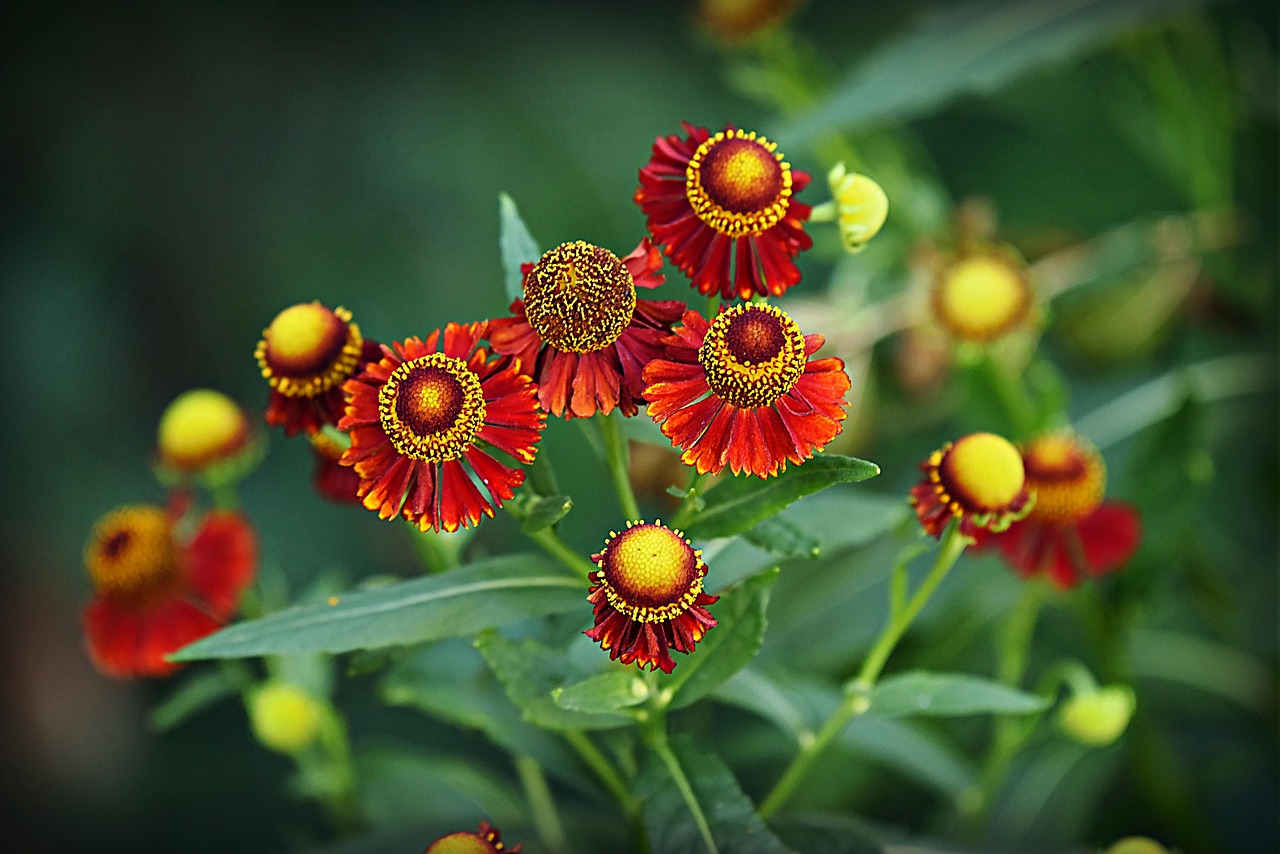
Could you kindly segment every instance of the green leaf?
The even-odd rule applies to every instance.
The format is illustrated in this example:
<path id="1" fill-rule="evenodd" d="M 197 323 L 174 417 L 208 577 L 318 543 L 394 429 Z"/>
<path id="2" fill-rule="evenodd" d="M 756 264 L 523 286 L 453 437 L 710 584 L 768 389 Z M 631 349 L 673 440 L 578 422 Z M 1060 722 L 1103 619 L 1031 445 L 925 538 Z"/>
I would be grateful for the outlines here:
<path id="1" fill-rule="evenodd" d="M 708 824 L 717 849 L 725 854 L 784 854 L 787 850 L 765 825 L 729 770 L 716 755 L 697 750 L 690 740 L 681 737 L 672 740 L 671 749 Z M 651 750 L 646 755 L 644 768 L 636 783 L 635 792 L 645 801 L 644 820 L 652 850 L 664 854 L 703 854 L 708 851 L 688 805 L 681 794 L 679 784 L 659 754 Z"/>
<path id="2" fill-rule="evenodd" d="M 783 557 L 817 557 L 821 552 L 821 544 L 818 538 L 797 524 L 779 515 L 767 518 L 742 534 L 743 538 L 754 545 Z"/>
<path id="3" fill-rule="evenodd" d="M 512 793 L 512 786 L 500 784 L 501 774 L 497 769 L 486 769 L 475 759 L 430 754 L 400 745 L 380 745 L 361 749 L 354 757 L 363 814 L 375 828 L 446 822 L 463 815 L 481 816 L 501 827 L 516 823 L 524 817 L 524 806 Z M 428 790 L 431 797 L 422 797 Z"/>
<path id="4" fill-rule="evenodd" d="M 854 126 L 865 131 L 878 124 L 924 114 L 963 94 L 992 92 L 1024 74 L 1052 62 L 1059 62 L 1138 23 L 1148 24 L 1154 16 L 1194 5 L 1188 0 L 1067 0 L 1063 2 L 983 1 L 939 6 L 936 12 L 856 66 L 849 76 L 827 98 L 768 136 L 791 143 Z"/>
<path id="5" fill-rule="evenodd" d="M 858 717 L 842 732 L 839 740 L 842 745 L 864 756 L 874 759 L 943 794 L 957 799 L 976 784 L 978 775 L 958 751 L 935 735 L 907 721 L 885 718 L 869 713 Z"/>
<path id="6" fill-rule="evenodd" d="M 685 707 L 710 693 L 740 670 L 756 655 L 763 643 L 769 594 L 780 570 L 774 567 L 745 580 L 726 591 L 709 609 L 717 621 L 717 625 L 708 631 L 693 653 L 683 656 L 672 673 L 659 683 L 664 691 L 672 692 L 671 708 Z"/>
<path id="7" fill-rule="evenodd" d="M 510 503 L 511 510 L 520 521 L 521 529 L 526 533 L 535 533 L 550 527 L 562 519 L 572 509 L 573 501 L 565 495 L 541 496 L 529 493 L 524 496 L 517 496 L 517 500 Z"/>
<path id="8" fill-rule="evenodd" d="M 183 680 L 169 696 L 152 710 L 150 718 L 151 728 L 157 732 L 166 732 L 196 714 L 224 699 L 237 694 L 238 689 L 221 669 L 211 669 L 192 674 Z"/>
<path id="9" fill-rule="evenodd" d="M 339 652 L 421 642 L 452 636 L 471 636 L 482 630 L 522 619 L 567 611 L 582 606 L 582 581 L 568 576 L 540 556 L 526 554 L 495 558 L 441 574 L 334 597 L 324 604 L 290 608 L 257 620 L 234 624 L 173 654 L 175 660 L 187 660 L 317 652 Z"/>
<path id="10" fill-rule="evenodd" d="M 776 834 L 793 852 L 821 852 L 825 854 L 885 854 L 884 844 L 865 824 L 849 816 L 805 814 L 800 816 L 790 815 L 775 818 L 770 824 Z"/>
<path id="11" fill-rule="evenodd" d="M 766 519 L 741 535 L 744 539 L 761 548 L 785 557 L 813 557 L 841 549 L 861 547 L 894 528 L 911 514 L 907 502 L 899 496 L 890 498 L 852 490 L 831 490 L 800 499 L 777 515 Z"/>
<path id="12" fill-rule="evenodd" d="M 913 671 L 887 678 L 878 684 L 870 693 L 871 711 L 883 717 L 893 718 L 923 716 L 964 716 L 982 714 L 1026 714 L 1041 711 L 1049 705 L 1050 699 L 1015 689 L 997 681 L 963 674 L 937 673 Z"/>
<path id="13" fill-rule="evenodd" d="M 499 247 L 504 276 L 504 287 L 508 300 L 513 301 L 522 297 L 523 293 L 522 289 L 523 275 L 521 265 L 527 263 L 536 263 L 542 254 L 521 217 L 513 199 L 505 193 L 500 193 Z"/>
<path id="14" fill-rule="evenodd" d="M 494 632 L 487 632 L 476 639 L 475 645 L 505 688 L 508 696 L 521 710 L 523 719 L 538 726 L 555 730 L 578 730 L 614 728 L 633 724 L 635 719 L 628 715 L 608 713 L 592 713 L 564 708 L 553 700 L 553 691 L 580 682 L 589 675 L 561 652 L 547 647 L 531 639 L 519 641 L 509 640 Z"/>
<path id="15" fill-rule="evenodd" d="M 687 534 L 702 538 L 727 537 L 746 531 L 800 498 L 839 483 L 861 482 L 877 475 L 881 472 L 876 464 L 857 458 L 823 453 L 797 466 L 792 466 L 778 476 L 765 480 L 749 476 L 739 476 L 727 479 L 706 494 L 706 506 L 687 527 Z"/>
<path id="16" fill-rule="evenodd" d="M 645 702 L 649 695 L 649 688 L 635 669 L 629 667 L 626 671 L 619 670 L 603 673 L 567 687 L 553 689 L 552 694 L 554 702 L 563 709 L 598 714 L 613 712 Z"/>

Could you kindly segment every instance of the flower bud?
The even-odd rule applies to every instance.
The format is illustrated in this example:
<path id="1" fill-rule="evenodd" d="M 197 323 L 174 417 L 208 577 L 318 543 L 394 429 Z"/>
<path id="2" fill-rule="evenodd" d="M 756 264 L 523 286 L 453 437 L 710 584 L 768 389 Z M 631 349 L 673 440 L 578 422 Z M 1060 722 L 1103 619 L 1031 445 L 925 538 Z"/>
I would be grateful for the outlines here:
<path id="1" fill-rule="evenodd" d="M 1080 743 L 1092 747 L 1102 747 L 1113 743 L 1125 730 L 1133 714 L 1136 703 L 1134 692 L 1126 685 L 1111 685 L 1100 688 L 1095 691 L 1078 693 L 1065 701 L 1059 712 L 1058 723 L 1065 733 Z"/>
<path id="2" fill-rule="evenodd" d="M 828 179 L 837 211 L 837 220 L 844 248 L 851 253 L 860 252 L 865 246 L 881 229 L 887 219 L 888 199 L 883 189 L 877 182 L 865 175 L 847 172 L 843 163 L 839 163 L 829 172 Z"/>
<path id="3" fill-rule="evenodd" d="M 285 682 L 271 682 L 257 688 L 248 698 L 248 708 L 252 729 L 259 742 L 270 749 L 282 753 L 294 753 L 309 747 L 318 736 L 324 720 L 325 710 L 322 702 L 296 686 Z"/>
<path id="4" fill-rule="evenodd" d="M 1107 848 L 1104 854 L 1169 854 L 1168 849 L 1156 841 L 1146 837 L 1132 836 L 1120 839 Z"/>

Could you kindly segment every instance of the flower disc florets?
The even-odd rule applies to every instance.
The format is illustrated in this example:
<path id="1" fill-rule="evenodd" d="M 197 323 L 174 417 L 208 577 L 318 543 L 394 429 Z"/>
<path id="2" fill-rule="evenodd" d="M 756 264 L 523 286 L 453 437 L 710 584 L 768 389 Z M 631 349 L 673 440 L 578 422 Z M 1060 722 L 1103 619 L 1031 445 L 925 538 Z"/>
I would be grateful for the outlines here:
<path id="1" fill-rule="evenodd" d="M 708 385 L 715 394 L 734 406 L 747 409 L 771 405 L 791 389 L 804 371 L 807 362 L 804 337 L 798 325 L 783 311 L 773 306 L 754 303 L 743 303 L 724 311 L 714 319 L 697 354 L 699 362 L 706 372 Z"/>
<path id="2" fill-rule="evenodd" d="M 612 536 L 600 554 L 596 556 L 599 569 L 594 578 L 604 586 L 605 596 L 614 609 L 639 622 L 663 622 L 685 612 L 702 591 L 702 580 L 706 573 L 700 551 L 693 549 L 680 534 L 660 525 L 640 523 Z"/>
<path id="3" fill-rule="evenodd" d="M 1027 444 L 1022 453 L 1028 484 L 1036 493 L 1036 502 L 1028 518 L 1056 524 L 1068 524 L 1089 516 L 1102 502 L 1105 491 L 1105 465 L 1099 453 L 1074 436 L 1060 434 L 1039 437 Z"/>
<path id="4" fill-rule="evenodd" d="M 266 329 L 255 351 L 255 357 L 263 375 L 274 390 L 287 397 L 315 397 L 339 385 L 353 374 L 359 365 L 364 340 L 357 325 L 351 322 L 351 313 L 342 307 L 331 310 L 317 302 L 294 305 L 280 312 Z"/>
<path id="5" fill-rule="evenodd" d="M 958 339 L 978 342 L 991 341 L 1009 332 L 1026 318 L 1031 308 L 1031 290 L 1025 265 L 1010 251 L 992 250 L 968 254 L 951 263 L 939 276 L 932 293 L 933 309 L 939 323 Z"/>
<path id="6" fill-rule="evenodd" d="M 125 600 L 145 599 L 153 594 L 167 590 L 178 577 L 179 569 L 176 550 L 171 534 L 172 524 L 166 511 L 159 507 L 141 505 L 121 508 L 103 517 L 96 525 L 85 551 L 85 563 L 94 587 L 102 594 Z"/>
<path id="7" fill-rule="evenodd" d="M 621 259 L 608 250 L 582 241 L 562 244 L 546 253 L 525 275 L 523 287 L 524 310 L 529 323 L 544 341 L 562 351 L 581 353 L 594 352 L 613 344 L 632 320 L 636 305 L 636 291 L 634 279 Z"/>
<path id="8" fill-rule="evenodd" d="M 429 845 L 423 854 L 520 854 L 523 844 L 517 844 L 512 848 L 506 848 L 501 839 L 501 833 L 489 823 L 481 821 L 477 832 L 461 832 L 451 833 L 439 838 Z"/>
<path id="9" fill-rule="evenodd" d="M 910 499 L 926 532 L 937 537 L 952 518 L 960 520 L 962 534 L 973 537 L 978 529 L 1003 532 L 1013 522 L 1025 517 L 1031 506 L 1023 461 L 1019 452 L 1007 439 L 991 433 L 973 433 L 965 436 L 931 454 L 921 465 L 926 477 L 911 490 Z"/>
<path id="10" fill-rule="evenodd" d="M 791 167 L 776 150 L 776 144 L 751 132 L 735 129 L 720 132 L 710 137 L 697 148 L 687 166 L 686 193 L 690 204 L 700 219 L 718 232 L 734 237 L 758 234 L 777 224 L 786 214 L 792 192 Z"/>
<path id="11" fill-rule="evenodd" d="M 157 431 L 157 449 L 160 462 L 167 467 L 179 472 L 197 472 L 231 459 L 244 449 L 251 437 L 249 420 L 243 409 L 227 396 L 211 389 L 193 389 L 181 394 L 163 411 Z"/>
<path id="12" fill-rule="evenodd" d="M 470 447 L 484 422 L 486 408 L 479 377 L 463 360 L 440 353 L 431 354 L 398 365 L 378 392 L 379 417 L 383 429 L 397 450 L 407 457 L 430 462 L 441 462 L 458 458 Z"/>

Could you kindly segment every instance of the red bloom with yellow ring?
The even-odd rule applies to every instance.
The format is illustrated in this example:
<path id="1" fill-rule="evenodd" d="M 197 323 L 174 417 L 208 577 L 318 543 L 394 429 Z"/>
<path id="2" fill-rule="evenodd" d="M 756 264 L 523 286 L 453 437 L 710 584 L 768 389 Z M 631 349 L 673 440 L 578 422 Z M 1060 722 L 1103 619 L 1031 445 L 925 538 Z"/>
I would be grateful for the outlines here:
<path id="1" fill-rule="evenodd" d="M 594 606 L 594 625 L 584 633 L 609 653 L 611 659 L 669 673 L 676 667 L 669 650 L 690 654 L 716 621 L 705 608 L 719 599 L 704 592 L 703 583 L 707 570 L 699 550 L 693 549 L 681 533 L 656 523 L 651 524 L 631 521 L 621 533 L 612 532 L 601 552 L 591 557 L 600 569 L 592 574 L 588 599 Z"/>
<path id="2" fill-rule="evenodd" d="M 650 234 L 676 266 L 691 279 L 692 285 L 703 294 L 719 293 L 724 298 L 780 295 L 802 279 L 794 258 L 813 243 L 803 227 L 812 209 L 794 197 L 810 183 L 810 176 L 787 163 L 773 141 L 730 126 L 716 134 L 684 122 L 685 136 L 671 135 L 655 139 L 650 162 L 641 169 L 634 199 L 646 216 Z"/>
<path id="3" fill-rule="evenodd" d="M 453 530 L 474 525 L 510 498 L 524 479 L 524 470 L 506 465 L 490 454 L 488 449 L 497 449 L 522 464 L 532 463 L 546 416 L 537 406 L 535 384 L 509 358 L 493 358 L 479 345 L 483 324 L 450 324 L 425 339 L 411 338 L 382 349 L 382 356 L 343 386 L 349 402 L 337 428 L 350 434 L 351 444 L 340 459 L 360 477 L 358 495 L 363 505 L 386 520 L 399 515 L 425 530 Z M 487 498 L 473 482 L 473 474 L 488 492 Z"/>
<path id="4" fill-rule="evenodd" d="M 1022 451 L 1028 487 L 1035 491 L 1036 501 L 1029 514 L 1002 532 L 979 537 L 978 545 L 997 547 L 1007 562 L 1024 577 L 1044 576 L 1061 589 L 1073 588 L 1081 581 L 1116 570 L 1127 562 L 1139 544 L 1142 529 L 1137 512 L 1125 503 L 1104 500 L 1106 472 L 1101 455 L 1081 438 L 1067 433 L 1045 435 L 1028 442 Z"/>
<path id="5" fill-rule="evenodd" d="M 685 308 L 683 302 L 637 300 L 636 287 L 653 288 L 663 283 L 661 253 L 645 238 L 631 254 L 620 259 L 608 250 L 580 241 L 563 244 L 545 253 L 537 263 L 524 266 L 523 297 L 511 303 L 512 317 L 489 320 L 487 335 L 495 352 L 514 356 L 537 381 L 539 402 L 546 411 L 565 418 L 587 417 L 619 408 L 625 416 L 636 415 L 643 391 L 642 368 L 661 352 L 661 341 Z"/>
<path id="6" fill-rule="evenodd" d="M 364 337 L 349 311 L 341 307 L 330 309 L 317 302 L 296 304 L 281 311 L 264 331 L 255 351 L 255 357 L 263 377 L 268 380 L 271 388 L 265 419 L 269 425 L 282 427 L 288 437 L 301 431 L 312 435 L 326 425 L 336 424 L 344 410 L 343 383 L 356 374 L 364 365 L 381 357 L 381 349 L 377 343 Z"/>
<path id="7" fill-rule="evenodd" d="M 500 832 L 487 822 L 481 820 L 477 832 L 457 832 L 444 835 L 430 844 L 423 854 L 519 854 L 522 850 L 522 843 L 517 843 L 513 848 L 507 848 L 502 841 Z"/>
<path id="8" fill-rule="evenodd" d="M 986 530 L 998 531 L 1006 529 L 1030 510 L 1031 502 L 1023 460 L 1016 447 L 1005 438 L 992 433 L 980 432 L 967 435 L 947 444 L 930 455 L 920 466 L 926 476 L 911 490 L 909 499 L 926 533 L 938 538 L 953 519 L 958 521 L 961 534 L 976 539 Z"/>
<path id="9" fill-rule="evenodd" d="M 231 511 L 212 511 L 197 521 L 189 535 L 180 509 L 136 504 L 112 511 L 97 522 L 85 550 L 84 561 L 97 595 L 84 611 L 83 620 L 90 655 L 96 666 L 108 675 L 124 678 L 169 676 L 181 666 L 165 657 L 220 628 L 236 612 L 240 595 L 256 575 L 258 549 L 256 535 L 246 519 Z"/>
<path id="10" fill-rule="evenodd" d="M 743 303 L 721 311 L 710 323 L 693 310 L 685 313 L 682 324 L 666 340 L 664 356 L 651 362 L 644 371 L 649 415 L 661 425 L 662 432 L 682 451 L 682 461 L 703 473 L 717 473 L 725 468 L 766 478 L 785 470 L 788 462 L 799 464 L 829 443 L 841 430 L 850 383 L 841 358 L 810 358 L 825 343 L 821 334 L 803 335 L 795 321 L 778 307 L 759 303 Z"/>

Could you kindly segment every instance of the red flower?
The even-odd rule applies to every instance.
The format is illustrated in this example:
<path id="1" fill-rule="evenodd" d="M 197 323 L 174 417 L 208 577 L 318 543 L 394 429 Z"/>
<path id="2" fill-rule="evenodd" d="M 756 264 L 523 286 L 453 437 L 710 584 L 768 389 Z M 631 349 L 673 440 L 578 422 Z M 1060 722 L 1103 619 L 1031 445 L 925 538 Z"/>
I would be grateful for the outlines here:
<path id="1" fill-rule="evenodd" d="M 477 833 L 461 832 L 448 834 L 439 838 L 429 845 L 423 854 L 520 854 L 523 843 L 518 843 L 512 848 L 506 848 L 502 842 L 500 832 L 488 823 L 481 820 Z"/>
<path id="2" fill-rule="evenodd" d="M 485 349 L 477 346 L 483 325 L 449 323 L 443 331 L 431 332 L 425 343 L 416 337 L 382 348 L 383 355 L 343 386 L 349 402 L 337 427 L 351 435 L 351 446 L 340 459 L 362 479 L 357 492 L 364 506 L 387 520 L 399 514 L 422 529 L 452 530 L 477 524 L 482 515 L 493 516 L 494 507 L 513 497 L 515 488 L 524 482 L 524 471 L 506 466 L 478 446 L 481 441 L 525 464 L 533 461 L 546 417 L 535 401 L 536 386 L 507 358 L 491 359 Z M 484 497 L 472 480 L 472 473 L 484 484 L 493 503 Z"/>
<path id="3" fill-rule="evenodd" d="M 1103 501 L 1105 486 L 1105 466 L 1099 453 L 1075 436 L 1055 433 L 1032 440 L 1022 451 L 1028 486 L 1036 493 L 1036 501 L 1026 518 L 1011 525 L 1006 531 L 979 538 L 979 546 L 996 546 L 1009 564 L 1023 576 L 1045 575 L 1058 588 L 1072 588 L 1081 581 L 1118 569 L 1132 556 L 1140 541 L 1140 520 L 1135 510 L 1124 503 Z"/>
<path id="4" fill-rule="evenodd" d="M 982 529 L 1003 530 L 1028 511 L 1029 498 L 1023 462 L 1016 448 L 1004 438 L 990 433 L 974 433 L 948 443 L 919 465 L 926 475 L 910 492 L 910 500 L 926 533 L 937 539 L 953 518 L 959 520 L 961 533 L 971 538 L 978 538 Z"/>
<path id="5" fill-rule="evenodd" d="M 488 338 L 495 352 L 513 356 L 538 381 L 538 398 L 544 410 L 563 417 L 589 417 L 599 411 L 607 414 L 617 407 L 628 417 L 637 413 L 643 390 L 641 369 L 662 350 L 660 342 L 684 309 L 683 302 L 637 300 L 636 287 L 653 288 L 663 283 L 661 254 L 644 239 L 632 253 L 621 260 L 610 251 L 580 241 L 561 245 L 543 255 L 536 264 L 524 266 L 523 297 L 510 305 L 515 316 L 488 321 Z"/>
<path id="6" fill-rule="evenodd" d="M 802 278 L 793 258 L 813 244 L 803 227 L 812 209 L 793 197 L 811 182 L 808 173 L 793 169 L 776 150 L 776 144 L 754 134 L 729 127 L 715 135 L 685 122 L 686 137 L 672 135 L 655 139 L 652 158 L 639 172 L 640 186 L 633 196 L 647 218 L 649 232 L 675 265 L 691 279 L 694 287 L 703 294 L 719 293 L 726 299 L 756 295 L 780 295 Z"/>
<path id="7" fill-rule="evenodd" d="M 264 331 L 255 353 L 259 368 L 271 387 L 265 419 L 269 425 L 282 427 L 288 437 L 302 431 L 312 435 L 326 425 L 336 424 L 343 412 L 344 402 L 342 385 L 366 364 L 381 357 L 381 349 L 376 342 L 364 338 L 347 310 L 341 307 L 331 310 L 317 302 L 294 305 L 282 311 Z"/>
<path id="8" fill-rule="evenodd" d="M 594 626 L 584 633 L 610 653 L 610 659 L 670 673 L 676 665 L 669 653 L 670 648 L 688 654 L 716 622 L 705 607 L 719 599 L 702 591 L 707 569 L 701 558 L 701 552 L 692 548 L 681 534 L 657 523 L 629 522 L 622 533 L 612 532 L 601 553 L 591 556 L 600 569 L 592 575 L 588 600 L 594 604 Z"/>
<path id="9" fill-rule="evenodd" d="M 102 671 L 114 677 L 168 676 L 180 667 L 165 656 L 219 629 L 236 610 L 240 594 L 256 575 L 257 538 L 247 521 L 231 511 L 212 511 L 200 519 L 192 537 L 179 536 L 177 514 L 156 506 L 140 505 L 119 508 L 98 520 L 85 551 L 85 563 L 97 594 L 84 611 L 83 619 L 91 658 Z"/>
<path id="10" fill-rule="evenodd" d="M 682 460 L 702 473 L 717 473 L 727 466 L 736 474 L 745 471 L 765 479 L 784 470 L 788 461 L 799 465 L 841 432 L 850 382 L 840 358 L 809 359 L 824 343 L 823 335 L 803 335 L 794 320 L 775 306 L 746 302 L 722 311 L 710 324 L 695 311 L 685 312 L 682 324 L 666 340 L 665 356 L 650 363 L 644 371 L 649 415 L 661 424 L 662 432 L 683 450 Z"/>
<path id="11" fill-rule="evenodd" d="M 341 458 L 347 446 L 324 432 L 317 432 L 310 437 L 315 462 L 312 479 L 313 486 L 319 494 L 335 502 L 362 504 L 358 492 L 362 480 L 352 467 L 341 464 Z"/>

